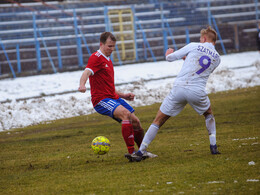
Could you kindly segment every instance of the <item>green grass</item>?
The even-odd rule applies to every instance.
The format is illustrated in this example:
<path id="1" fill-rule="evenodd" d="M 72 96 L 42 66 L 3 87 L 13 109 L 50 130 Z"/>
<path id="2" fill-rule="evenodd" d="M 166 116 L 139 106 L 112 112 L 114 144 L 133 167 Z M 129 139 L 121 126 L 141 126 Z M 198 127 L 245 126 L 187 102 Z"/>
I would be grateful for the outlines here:
<path id="1" fill-rule="evenodd" d="M 209 142 L 204 119 L 195 113 L 190 106 L 186 107 L 180 115 L 169 119 L 159 131 L 155 139 L 149 147 L 150 151 L 160 156 L 154 159 L 148 159 L 139 163 L 129 163 L 123 156 L 127 151 L 121 133 L 121 128 L 119 124 L 107 117 L 95 114 L 54 121 L 48 124 L 42 124 L 0 133 L 0 194 L 95 194 L 224 194 L 260 194 L 260 147 L 259 143 L 260 129 L 260 87 L 258 87 L 218 93 L 210 95 L 212 106 L 215 116 L 217 128 L 217 141 L 221 155 L 211 155 L 209 149 Z M 103 135 L 109 138 L 112 146 L 108 154 L 103 156 L 96 156 L 91 149 L 91 142 L 97 135 Z M 136 114 L 140 119 L 144 128 L 148 128 L 155 116 L 160 104 L 156 104 L 149 106 L 136 108 Z M 249 165 L 249 161 L 254 161 L 255 165 Z"/>

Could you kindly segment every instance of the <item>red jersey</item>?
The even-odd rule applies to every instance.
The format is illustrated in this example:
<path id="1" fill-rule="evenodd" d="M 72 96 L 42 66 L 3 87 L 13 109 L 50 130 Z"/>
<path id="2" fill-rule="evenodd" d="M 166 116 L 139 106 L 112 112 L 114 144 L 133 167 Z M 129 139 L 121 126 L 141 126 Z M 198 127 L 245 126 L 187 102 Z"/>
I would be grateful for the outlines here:
<path id="1" fill-rule="evenodd" d="M 92 74 L 89 78 L 90 85 L 91 91 L 91 98 L 93 106 L 95 106 L 103 99 L 108 98 L 117 99 L 119 98 L 118 93 L 117 95 L 115 91 L 114 78 L 114 70 L 112 62 L 110 58 L 105 56 L 99 49 L 98 51 L 92 54 L 89 59 L 86 68 L 90 70 Z"/>

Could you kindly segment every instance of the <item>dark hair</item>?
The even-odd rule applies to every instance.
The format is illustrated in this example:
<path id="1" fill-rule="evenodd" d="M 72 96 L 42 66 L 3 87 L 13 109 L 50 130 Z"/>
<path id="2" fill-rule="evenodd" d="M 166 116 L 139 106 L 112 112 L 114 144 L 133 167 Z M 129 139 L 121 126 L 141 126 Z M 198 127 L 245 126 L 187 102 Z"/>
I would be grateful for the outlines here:
<path id="1" fill-rule="evenodd" d="M 115 41 L 116 43 L 116 39 L 114 35 L 110 32 L 103 32 L 100 37 L 100 42 L 104 44 L 105 44 L 108 38 L 110 37 L 112 41 Z"/>

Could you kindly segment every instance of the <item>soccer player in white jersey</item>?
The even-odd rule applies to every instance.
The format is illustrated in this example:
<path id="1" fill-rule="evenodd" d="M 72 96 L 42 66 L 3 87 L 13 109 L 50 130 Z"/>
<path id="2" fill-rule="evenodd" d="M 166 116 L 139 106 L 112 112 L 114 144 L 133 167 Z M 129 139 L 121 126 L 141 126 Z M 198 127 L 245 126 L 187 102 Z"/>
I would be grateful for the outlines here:
<path id="1" fill-rule="evenodd" d="M 215 120 L 212 111 L 210 101 L 205 90 L 206 84 L 209 76 L 220 63 L 220 57 L 214 46 L 217 38 L 217 33 L 213 28 L 209 27 L 205 29 L 200 30 L 200 43 L 191 43 L 176 51 L 170 48 L 165 52 L 166 60 L 170 62 L 180 59 L 185 58 L 183 66 L 174 83 L 174 85 L 169 94 L 164 100 L 153 122 L 146 133 L 138 151 L 132 155 L 133 161 L 141 161 L 143 159 L 143 154 L 156 135 L 160 127 L 172 116 L 178 115 L 183 109 L 187 103 L 191 105 L 194 110 L 200 115 L 204 115 L 205 119 L 206 127 L 208 131 L 210 144 L 210 150 L 212 154 L 220 154 L 217 148 L 216 141 L 216 131 Z"/>

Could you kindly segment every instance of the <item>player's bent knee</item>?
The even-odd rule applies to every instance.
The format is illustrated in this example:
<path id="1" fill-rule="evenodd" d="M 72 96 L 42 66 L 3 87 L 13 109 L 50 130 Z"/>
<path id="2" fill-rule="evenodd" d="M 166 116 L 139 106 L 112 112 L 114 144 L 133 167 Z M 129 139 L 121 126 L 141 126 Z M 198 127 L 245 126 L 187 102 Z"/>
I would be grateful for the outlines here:
<path id="1" fill-rule="evenodd" d="M 122 120 L 130 120 L 131 118 L 131 112 L 127 110 L 123 110 L 122 113 Z"/>
<path id="2" fill-rule="evenodd" d="M 208 116 L 206 115 L 213 115 L 213 113 L 211 107 L 211 105 L 206 112 L 202 114 L 206 117 Z"/>
<path id="3" fill-rule="evenodd" d="M 125 108 L 121 106 L 118 106 L 114 112 L 114 117 L 117 118 L 118 118 L 122 120 L 130 120 L 131 118 L 130 119 L 131 115 L 131 112 Z"/>

